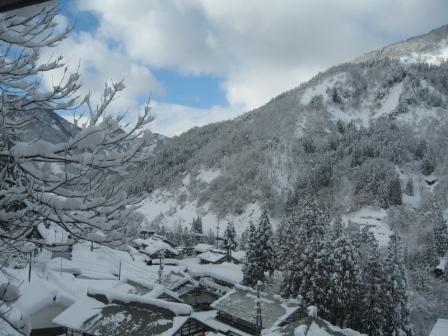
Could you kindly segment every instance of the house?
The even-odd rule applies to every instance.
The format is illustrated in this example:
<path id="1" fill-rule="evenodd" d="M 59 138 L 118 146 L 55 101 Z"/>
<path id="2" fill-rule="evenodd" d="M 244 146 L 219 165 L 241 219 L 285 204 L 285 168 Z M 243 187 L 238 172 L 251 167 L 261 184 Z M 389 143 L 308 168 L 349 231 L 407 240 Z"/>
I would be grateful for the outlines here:
<path id="1" fill-rule="evenodd" d="M 61 289 L 56 287 L 44 280 L 40 279 L 35 279 L 30 282 L 24 283 L 20 292 L 20 297 L 16 304 L 22 313 L 23 316 L 27 318 L 31 326 L 31 335 L 36 336 L 55 335 L 63 329 L 52 322 L 52 319 L 62 312 L 75 302 L 76 299 L 68 293 Z"/>
<path id="2" fill-rule="evenodd" d="M 200 261 L 201 264 L 220 264 L 226 261 L 227 261 L 227 255 L 226 251 L 214 249 L 213 249 L 206 252 L 199 254 L 197 257 Z"/>
<path id="3" fill-rule="evenodd" d="M 216 320 L 229 325 L 243 332 L 253 335 L 256 333 L 256 323 L 254 314 L 257 304 L 257 292 L 251 288 L 246 287 L 239 285 L 235 285 L 235 287 L 225 295 L 211 304 L 211 307 L 217 311 Z M 284 325 L 296 320 L 303 312 L 299 303 L 295 300 L 286 300 L 277 295 L 261 292 L 260 295 L 263 329 L 269 329 L 276 325 Z"/>
<path id="4" fill-rule="evenodd" d="M 243 336 L 249 336 L 254 334 L 245 332 L 217 319 L 217 313 L 216 309 L 211 311 L 201 312 L 196 312 L 191 315 L 192 316 L 175 319 L 175 326 L 169 331 L 163 336 L 195 336 L 216 335 Z"/>
<path id="5" fill-rule="evenodd" d="M 201 243 L 197 243 L 193 248 L 194 252 L 196 255 L 204 253 L 209 251 L 215 248 L 214 247 L 214 246 L 209 244 Z"/>
<path id="6" fill-rule="evenodd" d="M 348 328 L 342 329 L 331 324 L 327 321 L 315 316 L 308 316 L 305 312 L 302 317 L 295 321 L 288 324 L 276 325 L 268 329 L 263 330 L 262 335 L 291 336 L 297 335 L 308 336 L 320 335 L 333 336 L 368 336 Z"/>
<path id="7" fill-rule="evenodd" d="M 139 251 L 147 255 L 152 259 L 160 258 L 162 255 L 166 258 L 174 258 L 180 255 L 179 251 L 177 250 L 167 243 L 163 241 L 158 239 L 158 238 L 154 236 L 148 239 L 144 239 L 138 238 L 133 241 L 133 246 Z"/>
<path id="8" fill-rule="evenodd" d="M 448 335 L 448 319 L 445 319 L 439 318 L 436 322 L 429 336 L 444 336 Z"/>
<path id="9" fill-rule="evenodd" d="M 187 305 L 152 298 L 148 296 L 142 296 L 130 294 L 120 294 L 113 292 L 98 292 L 91 295 L 103 296 L 101 301 L 91 297 L 85 297 L 79 300 L 53 319 L 54 323 L 64 327 L 66 331 L 66 335 L 78 335 L 81 333 L 85 336 L 140 336 L 159 335 L 172 328 L 174 317 L 179 316 L 187 315 L 191 313 L 191 307 Z"/>
<path id="10" fill-rule="evenodd" d="M 194 287 L 180 295 L 179 298 L 185 303 L 193 307 L 194 311 L 207 311 L 212 310 L 210 305 L 220 297 L 216 292 L 204 286 L 199 285 Z"/>
<path id="11" fill-rule="evenodd" d="M 232 251 L 231 256 L 231 260 L 233 263 L 238 264 L 244 263 L 246 256 L 246 252 L 244 251 Z"/>
<path id="12" fill-rule="evenodd" d="M 139 233 L 139 238 L 143 239 L 147 239 L 155 235 L 156 234 L 156 230 L 152 229 L 141 229 Z"/>

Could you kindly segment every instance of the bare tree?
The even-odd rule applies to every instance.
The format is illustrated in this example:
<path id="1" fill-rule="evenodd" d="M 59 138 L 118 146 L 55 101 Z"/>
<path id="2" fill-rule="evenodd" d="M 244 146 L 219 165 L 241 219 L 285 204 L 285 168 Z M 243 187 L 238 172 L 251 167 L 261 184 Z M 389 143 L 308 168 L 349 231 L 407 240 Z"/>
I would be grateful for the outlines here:
<path id="1" fill-rule="evenodd" d="M 43 241 L 34 239 L 28 234 L 42 222 L 60 226 L 72 239 L 60 244 L 71 244 L 77 240 L 86 240 L 114 247 L 125 246 L 128 239 L 135 235 L 142 219 L 134 211 L 140 199 L 130 199 L 116 182 L 133 165 L 146 159 L 143 149 L 147 138 L 142 136 L 143 127 L 153 118 L 148 105 L 133 125 L 123 125 L 123 116 L 113 116 L 106 113 L 107 108 L 125 86 L 122 81 L 105 85 L 104 91 L 98 105 L 92 104 L 90 95 L 81 98 L 78 93 L 80 86 L 78 73 L 70 74 L 64 65 L 62 57 L 43 63 L 39 57 L 44 48 L 54 47 L 68 35 L 70 29 L 60 30 L 53 21 L 57 12 L 55 8 L 45 8 L 27 18 L 11 14 L 3 14 L 0 18 L 0 227 L 0 267 L 6 263 L 9 253 L 21 253 L 30 249 L 30 244 L 45 245 Z M 23 136 L 32 120 L 32 114 L 41 109 L 57 111 L 71 111 L 76 116 L 73 134 L 63 143 L 51 143 L 40 139 L 25 141 Z M 11 320 L 11 305 L 0 298 L 0 315 L 22 334 L 29 332 L 25 323 L 19 319 Z M 49 87 L 42 82 L 42 73 L 63 68 L 63 79 Z M 81 124 L 81 116 L 88 120 Z"/>

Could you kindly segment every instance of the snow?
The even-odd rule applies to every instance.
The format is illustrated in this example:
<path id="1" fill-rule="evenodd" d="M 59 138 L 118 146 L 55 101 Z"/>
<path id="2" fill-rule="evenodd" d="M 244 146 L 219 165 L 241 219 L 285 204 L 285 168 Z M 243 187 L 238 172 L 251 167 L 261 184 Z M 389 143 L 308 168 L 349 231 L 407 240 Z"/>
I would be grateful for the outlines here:
<path id="1" fill-rule="evenodd" d="M 222 260 L 226 257 L 226 253 L 225 251 L 217 250 L 212 250 L 205 252 L 198 255 L 197 257 L 202 261 L 212 263 L 216 263 Z"/>
<path id="2" fill-rule="evenodd" d="M 194 251 L 198 253 L 203 253 L 209 251 L 214 248 L 214 246 L 209 244 L 201 243 L 194 245 Z"/>
<path id="3" fill-rule="evenodd" d="M 211 182 L 220 175 L 221 171 L 218 169 L 201 169 L 199 173 L 196 178 L 199 180 L 208 184 Z"/>
<path id="4" fill-rule="evenodd" d="M 147 239 L 141 239 L 139 238 L 133 241 L 137 244 L 144 247 L 144 252 L 150 256 L 158 253 L 163 250 L 164 251 L 168 251 L 172 253 L 177 256 L 180 253 L 175 249 L 173 248 L 168 244 L 158 239 L 151 238 Z"/>
<path id="5" fill-rule="evenodd" d="M 87 297 L 84 298 L 80 299 L 59 315 L 53 319 L 53 323 L 63 326 L 76 330 L 80 330 L 86 320 L 98 314 L 105 305 L 97 300 Z"/>
<path id="6" fill-rule="evenodd" d="M 153 298 L 151 292 L 146 295 L 124 294 L 110 291 L 98 290 L 93 291 L 89 291 L 89 294 L 96 295 L 103 295 L 107 298 L 109 302 L 117 301 L 125 303 L 134 302 L 151 305 L 167 309 L 171 311 L 177 315 L 187 315 L 192 312 L 192 308 L 188 305 L 180 303 L 176 303 L 154 298 Z"/>
<path id="7" fill-rule="evenodd" d="M 393 233 L 389 226 L 387 222 L 387 212 L 383 209 L 375 207 L 364 207 L 354 212 L 352 212 L 342 216 L 342 219 L 347 225 L 349 221 L 359 224 L 361 227 L 365 226 L 369 226 L 371 230 L 378 242 L 380 246 L 386 246 L 388 243 L 390 235 Z"/>
<path id="8" fill-rule="evenodd" d="M 225 262 L 221 264 L 216 265 L 210 264 L 203 265 L 196 262 L 186 262 L 183 260 L 178 264 L 185 265 L 188 273 L 195 277 L 209 277 L 232 284 L 241 283 L 243 279 L 242 266 Z"/>
<path id="9" fill-rule="evenodd" d="M 150 224 L 155 223 L 162 225 L 169 229 L 174 230 L 179 223 L 184 227 L 190 227 L 194 218 L 201 217 L 203 225 L 203 232 L 206 233 L 211 229 L 214 233 L 218 224 L 218 219 L 215 213 L 210 210 L 209 203 L 199 206 L 197 200 L 189 196 L 186 201 L 181 202 L 177 200 L 178 195 L 185 193 L 189 195 L 185 186 L 174 192 L 158 189 L 153 192 L 143 201 L 141 206 L 138 211 L 145 216 L 146 221 Z M 233 222 L 238 235 L 241 235 L 244 230 L 248 227 L 251 220 L 256 222 L 260 216 L 262 211 L 258 201 L 248 205 L 240 215 L 231 214 L 220 218 L 219 234 L 222 235 L 226 226 L 224 223 Z M 274 226 L 280 221 L 272 217 L 271 221 Z"/>
<path id="10" fill-rule="evenodd" d="M 448 260 L 447 261 L 447 256 L 446 256 L 442 258 L 439 258 L 439 263 L 437 267 L 436 268 L 441 270 L 444 271 L 446 267 L 447 262 Z"/>
<path id="11" fill-rule="evenodd" d="M 325 101 L 328 98 L 326 93 L 328 89 L 332 87 L 336 84 L 345 82 L 346 78 L 346 73 L 338 73 L 336 76 L 328 78 L 324 80 L 320 83 L 309 88 L 302 94 L 301 100 L 301 104 L 307 105 L 311 102 L 312 98 L 319 95 L 323 96 Z"/>
<path id="12" fill-rule="evenodd" d="M 377 118 L 383 115 L 387 115 L 391 113 L 397 106 L 398 105 L 400 96 L 403 90 L 403 82 L 399 82 L 401 83 L 396 84 L 391 88 L 390 89 L 388 95 L 386 95 L 381 103 L 381 107 L 376 113 L 373 117 Z"/>
<path id="13" fill-rule="evenodd" d="M 438 319 L 431 332 L 429 336 L 444 336 L 448 335 L 448 319 Z"/>

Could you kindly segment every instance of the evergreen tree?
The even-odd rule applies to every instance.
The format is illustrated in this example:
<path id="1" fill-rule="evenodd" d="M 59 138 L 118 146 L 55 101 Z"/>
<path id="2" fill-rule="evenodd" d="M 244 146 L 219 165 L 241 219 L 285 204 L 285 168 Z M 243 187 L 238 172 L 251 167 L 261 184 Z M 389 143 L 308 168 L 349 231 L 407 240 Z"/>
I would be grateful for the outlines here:
<path id="1" fill-rule="evenodd" d="M 360 311 L 360 325 L 357 330 L 364 332 L 372 336 L 382 336 L 386 323 L 385 315 L 384 313 L 387 301 L 383 288 L 385 284 L 386 275 L 385 275 L 381 258 L 378 247 L 378 244 L 372 233 L 372 235 L 367 235 L 369 238 L 365 247 L 367 258 L 363 269 L 361 287 L 361 298 L 362 296 Z M 364 229 L 362 233 L 366 233 Z"/>
<path id="2" fill-rule="evenodd" d="M 267 210 L 264 210 L 259 220 L 256 235 L 256 249 L 260 266 L 263 270 L 263 272 L 268 272 L 271 274 L 274 272 L 275 266 L 274 238 L 271 224 L 269 218 Z"/>
<path id="3" fill-rule="evenodd" d="M 254 287 L 256 286 L 257 282 L 263 280 L 264 276 L 263 272 L 259 265 L 256 253 L 256 227 L 252 221 L 249 228 L 248 243 L 248 248 L 246 252 L 246 258 L 245 262 L 243 266 L 243 284 L 247 286 Z"/>
<path id="4" fill-rule="evenodd" d="M 329 221 L 328 211 L 320 205 L 316 198 L 309 190 L 305 190 L 303 197 L 298 203 L 294 211 L 292 211 L 286 223 L 287 227 L 287 237 L 284 237 L 284 260 L 283 279 L 281 287 L 282 295 L 287 296 L 293 296 L 302 295 L 307 305 L 312 304 L 316 305 L 322 310 L 322 304 L 325 300 L 325 290 L 328 283 L 328 270 L 325 265 L 328 255 L 328 250 L 326 242 L 324 238 Z"/>
<path id="5" fill-rule="evenodd" d="M 207 243 L 211 245 L 214 245 L 216 242 L 216 238 L 214 233 L 212 229 L 210 227 L 207 234 Z"/>
<path id="6" fill-rule="evenodd" d="M 247 251 L 248 247 L 249 232 L 250 226 L 246 228 L 241 235 L 238 246 L 240 250 Z"/>
<path id="7" fill-rule="evenodd" d="M 414 196 L 414 187 L 413 178 L 411 177 L 407 180 L 405 188 L 405 194 L 409 196 Z"/>
<path id="8" fill-rule="evenodd" d="M 390 238 L 387 254 L 385 261 L 384 267 L 386 279 L 383 289 L 386 297 L 384 310 L 385 324 L 383 332 L 384 335 L 393 335 L 391 336 L 408 335 L 411 333 L 409 328 L 408 321 L 409 311 L 407 305 L 408 298 L 407 293 L 407 284 L 403 251 L 401 240 L 398 235 L 394 233 Z"/>
<path id="9" fill-rule="evenodd" d="M 335 222 L 329 236 L 331 238 L 327 245 L 330 249 L 325 269 L 330 271 L 331 280 L 330 281 L 326 301 L 322 303 L 324 308 L 328 310 L 327 318 L 334 324 L 342 327 L 347 326 L 354 320 L 357 300 L 359 292 L 360 275 L 359 262 L 357 251 L 344 231 L 340 220 Z"/>
<path id="10" fill-rule="evenodd" d="M 191 231 L 194 233 L 203 234 L 202 221 L 202 219 L 198 216 L 197 218 L 193 218 L 192 224 L 191 227 Z"/>
<path id="11" fill-rule="evenodd" d="M 227 256 L 229 263 L 231 260 L 231 251 L 235 249 L 237 246 L 236 233 L 234 225 L 232 222 L 228 222 L 224 234 L 222 246 L 227 252 Z"/>
<path id="12" fill-rule="evenodd" d="M 441 211 L 437 206 L 433 206 L 432 213 L 433 227 L 434 243 L 435 251 L 439 257 L 444 257 L 448 250 L 448 228 L 445 220 Z"/>

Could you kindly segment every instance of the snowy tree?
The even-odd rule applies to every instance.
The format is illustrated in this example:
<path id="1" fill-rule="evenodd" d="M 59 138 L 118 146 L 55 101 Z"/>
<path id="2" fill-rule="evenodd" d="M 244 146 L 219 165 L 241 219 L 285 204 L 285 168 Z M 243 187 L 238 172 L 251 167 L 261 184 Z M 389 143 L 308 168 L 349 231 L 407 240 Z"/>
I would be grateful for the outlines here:
<path id="1" fill-rule="evenodd" d="M 433 225 L 434 244 L 436 252 L 439 257 L 444 257 L 448 250 L 448 228 L 445 220 L 441 211 L 438 207 L 434 205 L 431 214 Z"/>
<path id="2" fill-rule="evenodd" d="M 387 298 L 385 307 L 383 311 L 385 318 L 385 324 L 383 334 L 396 336 L 410 334 L 410 329 L 408 319 L 409 314 L 408 303 L 407 281 L 405 271 L 405 266 L 402 243 L 400 237 L 395 233 L 390 236 L 390 239 L 388 249 L 385 261 L 384 268 L 386 279 L 385 283 L 382 289 Z"/>
<path id="3" fill-rule="evenodd" d="M 363 233 L 366 238 L 369 237 L 364 248 L 367 256 L 363 269 L 362 276 L 362 280 L 360 288 L 361 292 L 361 304 L 359 307 L 360 317 L 360 321 L 359 329 L 371 336 L 381 336 L 386 325 L 385 310 L 388 300 L 384 292 L 384 288 L 386 276 L 384 272 L 383 264 L 376 239 L 363 230 Z"/>
<path id="4" fill-rule="evenodd" d="M 325 268 L 329 271 L 331 277 L 324 307 L 328 312 L 326 316 L 333 324 L 340 326 L 350 326 L 354 318 L 359 291 L 360 278 L 359 257 L 356 249 L 344 231 L 340 220 L 337 220 L 333 226 L 330 235 L 330 239 L 327 245 L 330 249 L 328 255 Z"/>
<path id="5" fill-rule="evenodd" d="M 197 218 L 193 218 L 192 224 L 191 227 L 192 232 L 195 233 L 202 234 L 203 232 L 202 224 L 202 220 L 201 217 L 198 216 Z"/>
<path id="6" fill-rule="evenodd" d="M 414 196 L 414 186 L 413 179 L 411 176 L 407 181 L 405 187 L 405 194 L 409 196 Z"/>
<path id="7" fill-rule="evenodd" d="M 243 266 L 243 284 L 247 286 L 254 287 L 256 286 L 257 282 L 263 280 L 264 278 L 263 270 L 260 267 L 256 253 L 257 253 L 256 248 L 256 229 L 255 225 L 252 221 L 249 226 L 248 243 L 248 248 L 246 252 L 246 258 L 245 262 Z"/>
<path id="8" fill-rule="evenodd" d="M 259 220 L 256 233 L 256 248 L 258 260 L 263 271 L 272 274 L 275 268 L 275 259 L 274 244 L 273 239 L 274 237 L 271 224 L 269 218 L 267 210 L 264 210 Z"/>
<path id="9" fill-rule="evenodd" d="M 232 222 L 228 222 L 224 233 L 223 241 L 222 246 L 227 252 L 227 256 L 229 263 L 231 260 L 231 254 L 232 250 L 235 250 L 237 246 L 236 233 L 234 225 Z"/>
<path id="10" fill-rule="evenodd" d="M 121 247 L 137 234 L 142 217 L 133 212 L 140 199 L 130 197 L 115 183 L 110 183 L 115 177 L 125 175 L 130 167 L 148 158 L 142 149 L 147 145 L 142 134 L 142 128 L 153 119 L 149 107 L 145 107 L 143 115 L 139 116 L 134 125 L 123 125 L 123 116 L 114 117 L 106 112 L 109 105 L 125 87 L 123 81 L 106 84 L 100 100 L 96 105 L 92 101 L 90 95 L 79 97 L 77 92 L 80 87 L 78 73 L 69 74 L 65 67 L 61 79 L 48 87 L 43 84 L 41 75 L 64 67 L 62 57 L 45 62 L 40 57 L 42 49 L 54 46 L 68 35 L 69 29 L 61 31 L 55 24 L 56 8 L 46 8 L 27 17 L 20 17 L 16 15 L 0 15 L 0 84 L 2 91 L 0 98 L 1 113 L 0 134 L 0 242 L 2 249 L 13 249 L 20 252 L 27 240 L 44 246 L 45 242 L 25 238 L 42 221 L 61 227 L 75 239 L 87 240 L 113 247 Z M 72 134 L 63 143 L 51 143 L 41 139 L 25 140 L 26 127 L 32 122 L 33 115 L 41 110 L 78 113 Z M 87 116 L 77 112 L 85 110 Z"/>
<path id="11" fill-rule="evenodd" d="M 288 234 L 290 238 L 284 238 L 285 248 L 285 252 L 289 250 L 284 256 L 284 262 L 282 288 L 282 295 L 295 297 L 300 294 L 304 299 L 306 304 L 316 304 L 321 311 L 321 305 L 325 300 L 325 291 L 329 281 L 329 273 L 326 264 L 329 250 L 324 238 L 328 225 L 330 221 L 328 211 L 320 205 L 315 196 L 309 190 L 304 192 L 302 198 L 290 217 L 288 227 Z"/>
<path id="12" fill-rule="evenodd" d="M 238 246 L 240 250 L 244 250 L 245 252 L 248 248 L 249 231 L 250 227 L 250 226 L 246 228 L 241 235 Z"/>

